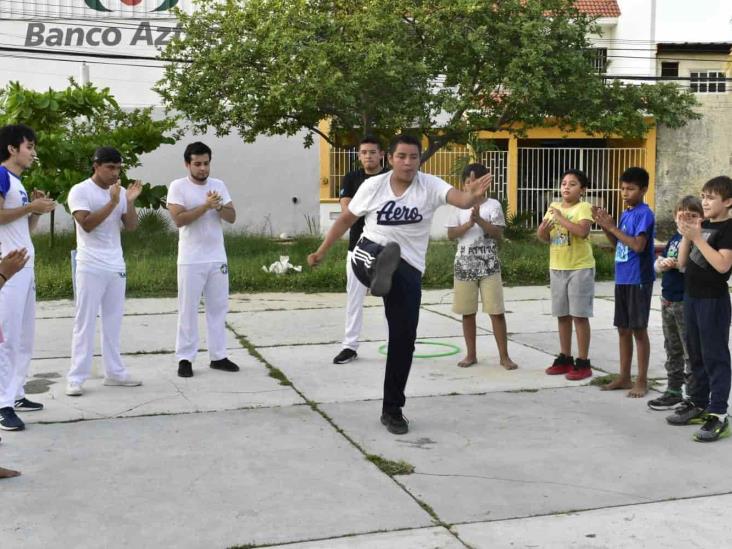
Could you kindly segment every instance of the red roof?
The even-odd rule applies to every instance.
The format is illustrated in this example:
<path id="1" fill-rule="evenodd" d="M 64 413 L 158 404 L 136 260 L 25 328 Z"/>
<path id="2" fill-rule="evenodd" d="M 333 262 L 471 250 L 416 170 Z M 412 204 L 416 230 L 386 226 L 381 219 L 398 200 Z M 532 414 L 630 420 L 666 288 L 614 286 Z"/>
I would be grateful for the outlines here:
<path id="1" fill-rule="evenodd" d="M 577 9 L 589 15 L 603 17 L 617 17 L 621 15 L 621 12 L 617 0 L 575 0 L 575 5 Z"/>

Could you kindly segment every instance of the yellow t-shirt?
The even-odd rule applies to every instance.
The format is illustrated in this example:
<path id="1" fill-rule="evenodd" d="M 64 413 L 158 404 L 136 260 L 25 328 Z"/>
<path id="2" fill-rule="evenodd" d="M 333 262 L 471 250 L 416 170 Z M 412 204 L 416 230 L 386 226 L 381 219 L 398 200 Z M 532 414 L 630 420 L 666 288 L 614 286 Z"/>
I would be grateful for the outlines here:
<path id="1" fill-rule="evenodd" d="M 595 262 L 589 238 L 583 238 L 572 234 L 559 224 L 554 222 L 550 231 L 550 269 L 561 270 L 574 270 L 595 267 Z M 587 202 L 579 202 L 570 208 L 563 208 L 561 202 L 554 202 L 549 206 L 561 211 L 563 216 L 572 223 L 578 223 L 583 220 L 592 220 L 592 212 L 591 205 Z M 554 219 L 550 208 L 543 219 Z"/>

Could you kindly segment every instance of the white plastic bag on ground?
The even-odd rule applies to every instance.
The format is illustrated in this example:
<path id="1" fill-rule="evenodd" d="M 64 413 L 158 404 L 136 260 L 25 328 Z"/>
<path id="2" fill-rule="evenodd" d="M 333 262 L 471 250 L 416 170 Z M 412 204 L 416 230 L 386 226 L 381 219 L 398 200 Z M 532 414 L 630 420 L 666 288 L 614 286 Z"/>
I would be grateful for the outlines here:
<path id="1" fill-rule="evenodd" d="M 296 266 L 292 265 L 289 261 L 289 256 L 280 256 L 279 261 L 274 262 L 268 267 L 263 265 L 261 269 L 265 272 L 272 273 L 279 275 L 285 274 L 290 271 L 301 272 L 302 270 L 302 266 Z"/>

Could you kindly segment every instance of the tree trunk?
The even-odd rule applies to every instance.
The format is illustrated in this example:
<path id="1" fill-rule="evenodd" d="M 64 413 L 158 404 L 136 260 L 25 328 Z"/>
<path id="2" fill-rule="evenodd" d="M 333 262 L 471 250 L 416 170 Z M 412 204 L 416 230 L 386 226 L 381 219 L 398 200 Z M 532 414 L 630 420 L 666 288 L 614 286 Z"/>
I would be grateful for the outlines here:
<path id="1" fill-rule="evenodd" d="M 50 211 L 50 244 L 52 248 L 54 246 L 55 236 L 55 210 Z"/>

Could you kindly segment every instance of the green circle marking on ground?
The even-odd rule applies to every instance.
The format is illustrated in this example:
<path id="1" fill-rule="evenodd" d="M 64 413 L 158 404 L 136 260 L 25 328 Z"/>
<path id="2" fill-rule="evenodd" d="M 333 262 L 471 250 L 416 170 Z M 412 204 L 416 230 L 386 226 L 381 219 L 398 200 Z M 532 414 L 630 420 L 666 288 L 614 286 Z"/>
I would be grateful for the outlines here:
<path id="1" fill-rule="evenodd" d="M 413 358 L 433 358 L 444 357 L 454 355 L 460 352 L 460 347 L 450 343 L 431 341 L 416 341 L 414 345 L 428 345 L 448 348 L 445 351 L 431 354 L 420 354 L 414 353 Z M 384 344 L 379 347 L 378 351 L 383 355 L 387 355 L 387 350 L 388 344 Z"/>

